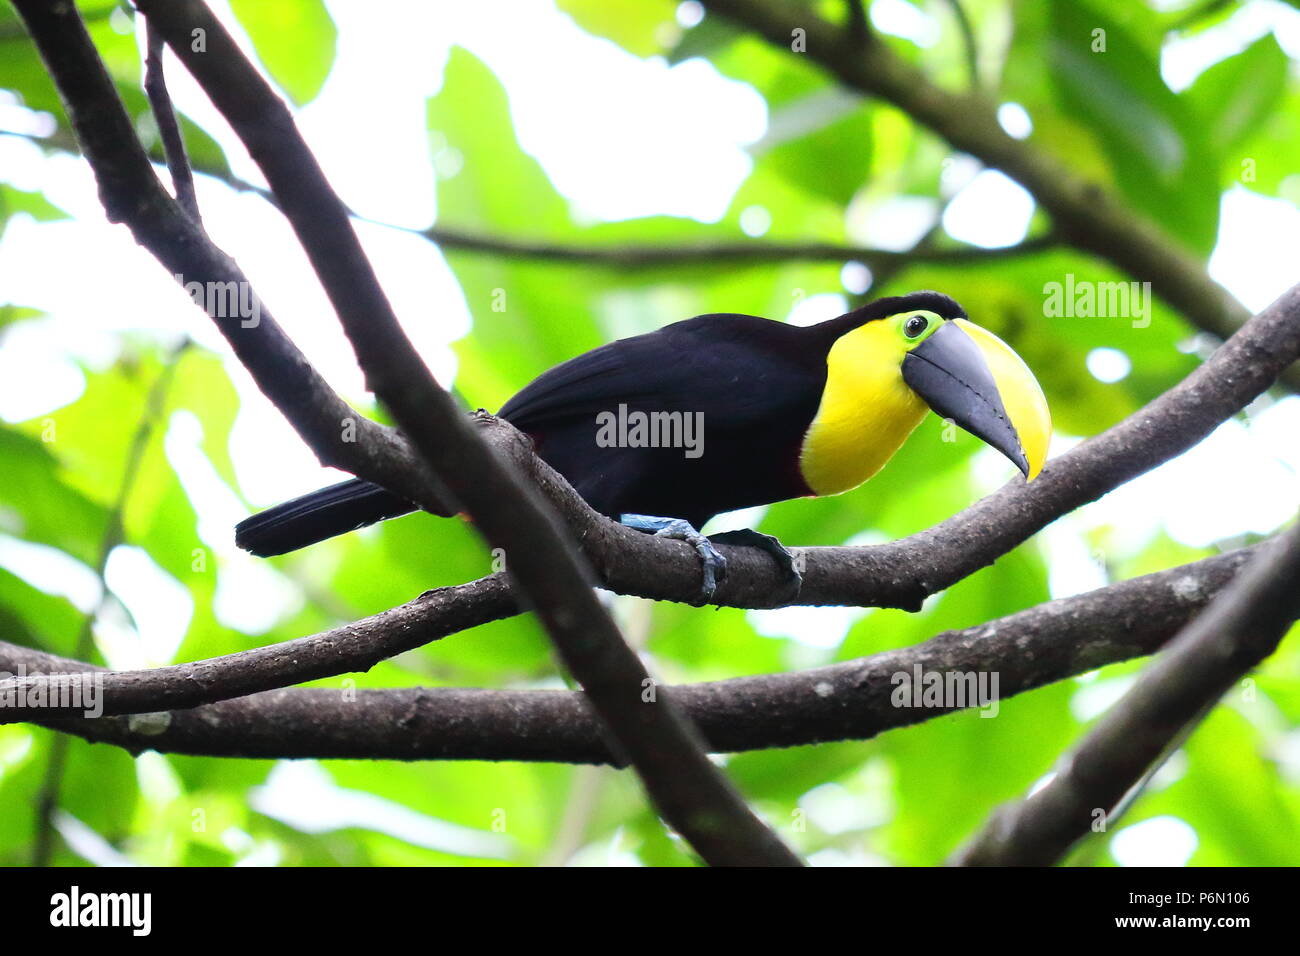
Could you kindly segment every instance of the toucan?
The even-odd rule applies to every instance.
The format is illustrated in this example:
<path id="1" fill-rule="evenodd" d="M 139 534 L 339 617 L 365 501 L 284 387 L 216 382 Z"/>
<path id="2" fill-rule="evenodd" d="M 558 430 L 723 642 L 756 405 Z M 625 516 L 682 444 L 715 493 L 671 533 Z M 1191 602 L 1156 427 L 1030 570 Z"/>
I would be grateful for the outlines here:
<path id="1" fill-rule="evenodd" d="M 537 454 L 563 476 L 595 511 L 639 530 L 685 540 L 697 550 L 703 562 L 702 601 L 710 599 L 726 565 L 714 542 L 759 546 L 774 556 L 798 591 L 799 577 L 791 556 L 773 537 L 746 530 L 705 537 L 698 530 L 718 513 L 800 497 L 834 495 L 858 487 L 886 464 L 930 409 L 990 444 L 1032 481 L 1043 465 L 1052 430 L 1043 390 L 1021 358 L 997 336 L 970 321 L 959 303 L 939 292 L 924 291 L 876 300 L 834 319 L 805 327 L 738 313 L 701 315 L 588 351 L 543 373 L 509 400 L 497 414 L 531 438 Z M 251 516 L 236 527 L 236 545 L 261 557 L 284 554 L 372 523 L 416 510 L 412 503 L 376 484 L 353 478 Z"/>

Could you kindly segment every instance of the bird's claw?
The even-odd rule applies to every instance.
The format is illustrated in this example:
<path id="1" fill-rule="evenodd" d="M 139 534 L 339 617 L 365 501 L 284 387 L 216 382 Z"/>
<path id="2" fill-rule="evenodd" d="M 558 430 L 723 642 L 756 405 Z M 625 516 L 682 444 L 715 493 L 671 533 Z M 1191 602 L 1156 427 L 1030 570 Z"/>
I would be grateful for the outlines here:
<path id="1" fill-rule="evenodd" d="M 725 579 L 727 564 L 725 557 L 714 548 L 712 542 L 685 520 L 675 519 L 655 532 L 655 536 L 684 541 L 695 549 L 701 558 L 703 579 L 701 587 L 699 604 L 705 604 L 712 600 L 718 584 Z"/>
<path id="2" fill-rule="evenodd" d="M 751 529 L 742 529 L 720 533 L 706 537 L 686 520 L 634 514 L 621 514 L 619 521 L 624 525 L 659 536 L 683 541 L 693 547 L 700 556 L 703 568 L 703 580 L 698 604 L 705 604 L 713 599 L 718 584 L 725 579 L 727 572 L 727 560 L 713 545 L 717 543 L 757 548 L 771 556 L 788 583 L 771 606 L 777 607 L 791 603 L 798 597 L 802 586 L 801 562 L 774 537 Z"/>
<path id="3" fill-rule="evenodd" d="M 792 554 L 776 537 L 749 529 L 739 529 L 712 535 L 709 540 L 717 543 L 753 547 L 763 551 L 771 556 L 786 579 L 786 585 L 772 606 L 780 606 L 791 603 L 797 598 L 801 590 L 803 580 L 799 562 Z"/>

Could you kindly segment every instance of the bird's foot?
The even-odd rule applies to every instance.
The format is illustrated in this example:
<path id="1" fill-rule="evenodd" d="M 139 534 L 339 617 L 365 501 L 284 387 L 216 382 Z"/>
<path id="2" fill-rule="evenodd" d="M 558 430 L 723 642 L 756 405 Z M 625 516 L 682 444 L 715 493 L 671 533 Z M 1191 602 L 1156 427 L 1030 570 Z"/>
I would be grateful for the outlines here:
<path id="1" fill-rule="evenodd" d="M 619 520 L 621 524 L 638 530 L 652 533 L 657 536 L 680 540 L 692 546 L 700 556 L 702 565 L 702 582 L 698 604 L 702 605 L 712 600 L 718 583 L 726 577 L 726 560 L 713 546 L 709 538 L 703 535 L 688 522 L 681 519 L 632 514 L 622 514 Z"/>
<path id="2" fill-rule="evenodd" d="M 795 557 L 776 537 L 758 532 L 752 529 L 739 529 L 711 535 L 708 539 L 716 543 L 753 547 L 763 551 L 773 558 L 786 582 L 774 606 L 779 606 L 791 603 L 797 598 L 801 590 L 803 580 L 799 562 Z"/>

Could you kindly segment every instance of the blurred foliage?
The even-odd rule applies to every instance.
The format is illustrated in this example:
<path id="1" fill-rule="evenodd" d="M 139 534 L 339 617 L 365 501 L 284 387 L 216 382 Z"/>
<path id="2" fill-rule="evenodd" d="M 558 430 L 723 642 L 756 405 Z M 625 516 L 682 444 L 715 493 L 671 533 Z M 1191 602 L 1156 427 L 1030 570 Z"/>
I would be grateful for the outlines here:
<path id="1" fill-rule="evenodd" d="M 248 559 L 206 534 L 165 444 L 176 415 L 192 416 L 201 429 L 200 450 L 222 483 L 241 498 L 227 443 L 240 404 L 220 358 L 193 346 L 174 359 L 170 341 L 123 336 L 114 362 L 80 367 L 86 385 L 79 399 L 29 421 L 0 424 L 0 537 L 93 569 L 136 433 L 167 362 L 178 363 L 146 442 L 123 516 L 125 539 L 189 595 L 192 611 L 170 660 L 188 661 L 298 637 L 488 572 L 490 559 L 464 523 L 412 516 L 270 562 L 298 604 L 264 632 L 248 636 L 217 620 L 212 602 Z M 465 49 L 453 48 L 427 112 L 430 152 L 458 154 L 437 187 L 441 223 L 496 236 L 601 244 L 745 239 L 740 214 L 758 206 L 770 216 L 769 239 L 894 244 L 864 223 L 900 196 L 928 203 L 935 220 L 954 190 L 948 147 L 892 108 L 847 95 L 805 57 L 790 56 L 712 17 L 683 28 L 673 2 L 559 0 L 578 26 L 640 57 L 707 58 L 722 75 L 752 85 L 769 105 L 769 133 L 751 149 L 754 168 L 717 224 L 665 216 L 593 225 L 579 222 L 540 164 L 517 141 L 506 90 L 490 68 Z M 384 825 L 363 814 L 313 826 L 284 822 L 266 805 L 267 781 L 286 770 L 272 762 L 130 754 L 73 740 L 61 807 L 116 852 L 149 864 L 424 864 L 636 861 L 681 866 L 691 859 L 657 823 L 630 773 L 546 765 L 324 762 L 315 785 L 382 800 Z M 1158 68 L 1163 44 L 1217 27 L 1238 5 L 1216 5 L 1203 17 L 1127 0 L 968 1 L 989 94 L 1023 106 L 1034 122 L 1030 142 L 1112 188 L 1196 255 L 1207 256 L 1217 236 L 1220 194 L 1229 186 L 1295 198 L 1294 157 L 1300 154 L 1300 87 L 1295 66 L 1270 34 L 1208 68 L 1186 90 L 1170 90 Z M 1025 793 L 1097 713 L 1087 702 L 1110 698 L 1140 671 L 1132 662 L 1005 701 L 995 721 L 969 711 L 863 741 L 729 756 L 729 774 L 788 840 L 820 862 L 938 863 L 1000 803 Z M 475 321 L 457 347 L 459 393 L 491 409 L 549 366 L 603 342 L 705 311 L 737 311 L 783 318 L 808 295 L 844 292 L 839 264 L 696 265 L 631 272 L 446 251 Z M 1064 435 L 1095 435 L 1164 391 L 1195 366 L 1191 328 L 1158 301 L 1145 329 L 1123 320 L 1043 318 L 1045 281 L 1127 281 L 1113 268 L 1063 246 L 1047 254 L 964 265 L 914 265 L 881 278 L 871 295 L 934 287 L 951 293 L 1023 355 L 1039 375 Z M 758 614 L 615 599 L 612 607 L 666 679 L 689 682 L 817 665 L 900 647 L 1028 607 L 1050 596 L 1047 552 L 1033 541 L 909 613 L 894 611 Z M 1174 816 L 1196 831 L 1192 864 L 1295 864 L 1300 832 L 1295 743 L 1300 712 L 1300 649 L 1293 640 L 1213 713 L 1120 824 Z M 829 544 L 910 534 L 953 514 L 990 488 L 975 439 L 949 436 L 931 419 L 867 488 L 835 498 L 770 507 L 760 526 L 792 544 Z M 528 617 L 454 636 L 349 678 L 361 686 L 561 686 L 544 636 Z M 272 80 L 299 106 L 318 95 L 334 64 L 338 33 L 322 0 L 232 0 L 231 8 Z M 53 735 L 25 725 L 0 725 L 0 863 L 21 864 L 31 856 L 33 813 Z M 0 568 L 0 627 L 6 640 L 71 654 L 83 612 L 15 570 Z M 151 133 L 130 17 L 114 4 L 81 2 L 95 40 L 145 138 Z M 27 108 L 63 120 L 54 89 L 7 5 L 0 5 L 0 86 Z M 1120 528 L 1090 528 L 1082 548 L 1104 552 L 1107 574 L 1124 578 L 1204 556 L 1162 534 L 1136 542 Z M 898 51 L 956 90 L 967 82 L 963 47 L 946 2 L 916 3 L 942 29 L 927 48 L 889 38 Z M 53 222 L 65 214 L 42 194 L 0 183 L 0 230 L 18 216 Z M 211 135 L 185 119 L 188 146 L 199 169 L 223 175 L 228 161 Z M 1086 359 L 1098 347 L 1125 352 L 1133 372 L 1114 384 L 1089 375 Z M 22 324 L 50 321 L 27 303 L 0 301 L 0 346 Z M 1072 862 L 1112 866 L 1109 833 L 1081 845 Z M 110 623 L 131 630 L 112 603 L 95 628 L 103 651 Z M 86 858 L 60 843 L 55 862 L 76 865 Z M 842 4 L 821 4 L 822 15 L 842 17 Z"/>
<path id="2" fill-rule="evenodd" d="M 337 29 L 322 0 L 298 0 L 292 3 L 265 3 L 258 0 L 231 0 L 231 9 L 252 40 L 258 57 L 268 72 L 295 104 L 302 105 L 313 99 L 320 91 L 333 65 L 337 42 Z"/>

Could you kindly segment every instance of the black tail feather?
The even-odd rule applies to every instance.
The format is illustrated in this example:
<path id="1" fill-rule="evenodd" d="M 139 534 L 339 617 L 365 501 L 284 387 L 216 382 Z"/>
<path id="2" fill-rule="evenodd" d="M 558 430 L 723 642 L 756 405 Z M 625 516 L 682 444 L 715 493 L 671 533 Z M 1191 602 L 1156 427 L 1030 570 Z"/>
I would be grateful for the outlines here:
<path id="1" fill-rule="evenodd" d="M 236 545 L 260 557 L 268 557 L 287 553 L 379 521 L 408 513 L 417 509 L 410 502 L 375 484 L 359 479 L 352 479 L 294 499 L 249 517 L 236 526 Z"/>

